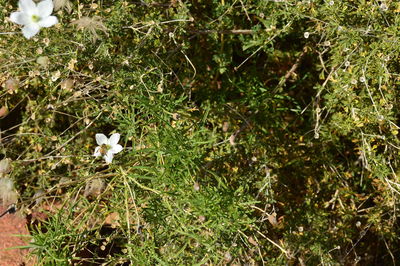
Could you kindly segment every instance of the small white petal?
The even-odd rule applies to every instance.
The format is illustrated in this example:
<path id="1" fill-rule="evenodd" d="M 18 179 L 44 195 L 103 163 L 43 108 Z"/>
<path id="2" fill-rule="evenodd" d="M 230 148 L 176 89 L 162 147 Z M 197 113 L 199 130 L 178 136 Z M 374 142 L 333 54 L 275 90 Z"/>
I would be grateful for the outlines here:
<path id="1" fill-rule="evenodd" d="M 119 144 L 114 144 L 116 145 L 112 145 L 112 147 L 109 151 L 113 153 L 113 154 L 120 153 L 118 152 L 122 151 L 123 147 Z"/>
<path id="2" fill-rule="evenodd" d="M 13 12 L 12 14 L 11 12 L 10 19 L 11 21 L 17 24 L 22 25 L 28 24 L 29 20 L 28 16 L 26 15 L 22 12 Z"/>
<path id="3" fill-rule="evenodd" d="M 112 134 L 109 140 L 108 144 L 112 146 L 116 145 L 118 143 L 120 138 L 120 134 L 119 133 L 116 133 Z"/>
<path id="4" fill-rule="evenodd" d="M 54 6 L 52 0 L 44 0 L 37 4 L 37 8 L 39 13 L 38 14 L 40 17 L 45 18 L 51 15 Z"/>
<path id="5" fill-rule="evenodd" d="M 23 35 L 28 39 L 29 39 L 35 35 L 39 32 L 40 28 L 37 24 L 27 24 L 29 25 L 25 25 L 22 30 Z"/>
<path id="6" fill-rule="evenodd" d="M 57 17 L 53 16 L 49 16 L 47 17 L 46 17 L 42 19 L 38 22 L 38 25 L 41 27 L 50 27 L 56 24 L 57 22 L 58 24 L 58 20 Z"/>
<path id="7" fill-rule="evenodd" d="M 37 14 L 38 12 L 36 5 L 32 0 L 20 0 L 19 3 L 19 8 L 20 8 L 22 12 L 29 14 Z"/>
<path id="8" fill-rule="evenodd" d="M 111 163 L 113 159 L 113 154 L 111 152 L 107 152 L 106 156 L 105 154 L 104 157 L 104 158 L 107 164 Z"/>
<path id="9" fill-rule="evenodd" d="M 107 144 L 108 140 L 108 138 L 103 134 L 96 134 L 96 136 L 95 136 L 97 144 L 100 145 Z"/>
<path id="10" fill-rule="evenodd" d="M 102 148 L 98 146 L 98 147 L 95 148 L 95 151 L 93 155 L 97 157 L 100 156 L 101 156 L 100 148 Z"/>

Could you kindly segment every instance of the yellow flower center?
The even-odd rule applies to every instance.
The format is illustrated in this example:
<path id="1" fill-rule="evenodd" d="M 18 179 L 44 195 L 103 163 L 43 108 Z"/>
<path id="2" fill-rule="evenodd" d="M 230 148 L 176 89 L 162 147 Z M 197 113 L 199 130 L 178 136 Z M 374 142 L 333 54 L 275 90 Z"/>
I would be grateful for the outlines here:
<path id="1" fill-rule="evenodd" d="M 100 148 L 99 152 L 103 155 L 106 155 L 108 150 L 111 149 L 111 146 L 106 144 L 102 144 L 100 147 Z"/>
<path id="2" fill-rule="evenodd" d="M 41 18 L 40 17 L 36 15 L 32 15 L 31 20 L 32 18 L 32 21 L 36 23 L 40 21 Z"/>

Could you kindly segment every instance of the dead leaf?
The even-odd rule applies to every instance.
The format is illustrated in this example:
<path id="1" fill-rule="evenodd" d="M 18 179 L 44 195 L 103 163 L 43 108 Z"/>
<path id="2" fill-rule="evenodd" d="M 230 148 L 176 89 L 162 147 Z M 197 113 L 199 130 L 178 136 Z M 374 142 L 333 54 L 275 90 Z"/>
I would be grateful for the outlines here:
<path id="1" fill-rule="evenodd" d="M 8 108 L 6 106 L 2 106 L 0 109 L 0 119 L 1 119 L 7 116 L 9 112 Z"/>
<path id="2" fill-rule="evenodd" d="M 249 243 L 250 243 L 255 246 L 258 246 L 258 242 L 254 240 L 254 238 L 250 236 L 248 239 Z"/>
<path id="3" fill-rule="evenodd" d="M 109 225 L 113 228 L 115 228 L 120 225 L 118 221 L 120 220 L 119 214 L 117 212 L 113 212 L 109 214 L 105 219 L 104 223 L 105 225 Z"/>
<path id="4" fill-rule="evenodd" d="M 278 215 L 274 212 L 272 214 L 268 214 L 268 221 L 272 224 L 270 225 L 277 226 L 278 224 L 276 217 Z"/>

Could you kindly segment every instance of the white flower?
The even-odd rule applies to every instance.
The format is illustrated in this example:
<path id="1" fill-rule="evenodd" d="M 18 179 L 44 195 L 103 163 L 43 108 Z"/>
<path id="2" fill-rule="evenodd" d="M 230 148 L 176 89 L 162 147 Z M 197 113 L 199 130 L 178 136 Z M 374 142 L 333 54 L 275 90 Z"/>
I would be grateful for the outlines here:
<path id="1" fill-rule="evenodd" d="M 309 32 L 304 32 L 304 38 L 307 39 L 309 38 L 310 34 Z"/>
<path id="2" fill-rule="evenodd" d="M 384 3 L 381 3 L 380 8 L 382 11 L 387 11 L 388 10 L 388 6 Z"/>
<path id="3" fill-rule="evenodd" d="M 99 146 L 95 148 L 94 156 L 98 157 L 99 156 L 103 156 L 107 164 L 111 163 L 113 158 L 114 154 L 119 153 L 123 148 L 122 146 L 118 144 L 119 138 L 120 140 L 120 134 L 118 133 L 114 133 L 109 139 L 103 134 L 96 134 L 96 141 Z"/>
<path id="4" fill-rule="evenodd" d="M 38 33 L 42 27 L 50 27 L 56 24 L 58 21 L 57 17 L 53 16 L 50 16 L 53 10 L 53 4 L 52 0 L 46 0 L 39 2 L 41 3 L 36 4 L 31 0 L 19 0 L 19 7 L 20 11 L 11 13 L 10 18 L 11 21 L 20 25 L 23 25 L 22 32 L 25 37 L 29 39 Z"/>

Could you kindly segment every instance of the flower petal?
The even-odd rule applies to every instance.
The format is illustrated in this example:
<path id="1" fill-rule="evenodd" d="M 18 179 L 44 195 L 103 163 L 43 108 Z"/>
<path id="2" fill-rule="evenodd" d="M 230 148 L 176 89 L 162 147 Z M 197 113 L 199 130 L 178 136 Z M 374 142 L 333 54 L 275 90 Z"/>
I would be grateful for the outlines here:
<path id="1" fill-rule="evenodd" d="M 114 154 L 119 153 L 121 150 L 122 152 L 123 147 L 119 144 L 114 144 L 116 145 L 112 145 L 111 149 L 108 151 Z"/>
<path id="2" fill-rule="evenodd" d="M 96 134 L 96 136 L 95 136 L 97 144 L 100 145 L 107 144 L 108 140 L 108 138 L 103 134 Z"/>
<path id="3" fill-rule="evenodd" d="M 25 14 L 22 12 L 12 12 L 10 16 L 10 20 L 15 23 L 20 25 L 24 25 L 29 23 L 29 17 Z"/>
<path id="4" fill-rule="evenodd" d="M 102 148 L 98 146 L 98 147 L 95 148 L 95 151 L 93 155 L 96 157 L 101 156 L 100 148 Z"/>
<path id="5" fill-rule="evenodd" d="M 56 24 L 57 22 L 58 24 L 58 20 L 57 17 L 53 16 L 49 16 L 47 17 L 46 17 L 42 19 L 38 22 L 38 25 L 41 27 L 50 27 Z"/>
<path id="6" fill-rule="evenodd" d="M 18 4 L 19 4 L 19 8 L 20 8 L 22 12 L 29 14 L 37 14 L 38 12 L 36 5 L 32 0 L 20 0 Z"/>
<path id="7" fill-rule="evenodd" d="M 107 152 L 106 156 L 105 154 L 104 157 L 104 158 L 107 164 L 110 164 L 112 162 L 113 158 L 113 154 L 111 152 Z"/>
<path id="8" fill-rule="evenodd" d="M 52 0 L 44 0 L 37 4 L 37 8 L 39 13 L 38 14 L 40 17 L 45 18 L 51 15 L 52 12 L 54 7 L 53 2 Z"/>
<path id="9" fill-rule="evenodd" d="M 120 138 L 120 134 L 119 133 L 116 133 L 112 134 L 109 140 L 108 144 L 112 146 L 116 145 L 118 143 Z"/>
<path id="10" fill-rule="evenodd" d="M 40 27 L 36 24 L 29 24 L 27 25 L 26 25 L 22 28 L 22 32 L 25 38 L 29 39 L 35 35 L 40 31 Z"/>

